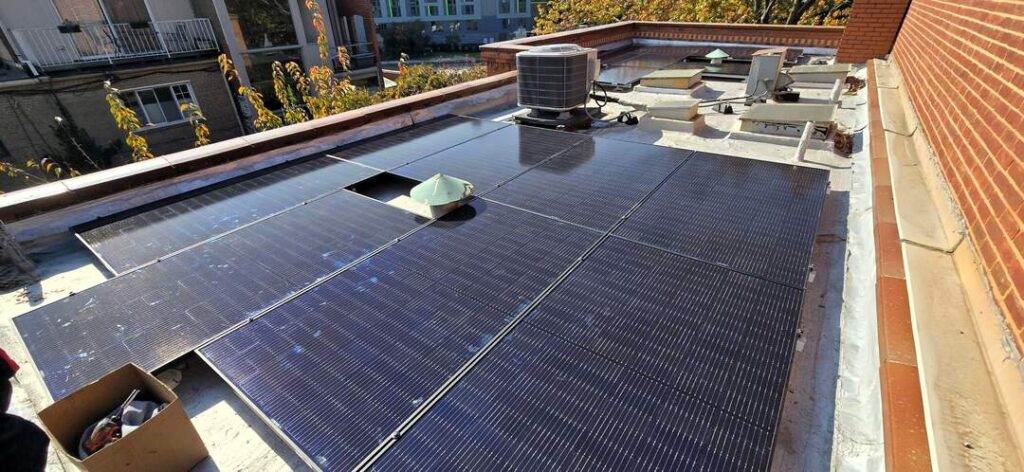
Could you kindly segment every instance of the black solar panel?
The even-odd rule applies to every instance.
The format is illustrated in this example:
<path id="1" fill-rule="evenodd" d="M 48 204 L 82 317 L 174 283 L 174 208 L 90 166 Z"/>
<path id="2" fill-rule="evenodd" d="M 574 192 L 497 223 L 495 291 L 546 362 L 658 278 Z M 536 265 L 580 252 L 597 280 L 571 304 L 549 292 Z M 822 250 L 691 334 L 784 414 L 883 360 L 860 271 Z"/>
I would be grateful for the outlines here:
<path id="1" fill-rule="evenodd" d="M 567 149 L 585 138 L 581 135 L 529 127 L 506 127 L 483 138 L 478 138 L 395 169 L 394 173 L 423 181 L 439 172 L 469 181 L 474 185 L 477 193 L 482 193 Z"/>
<path id="2" fill-rule="evenodd" d="M 597 138 L 590 138 L 546 163 L 531 170 L 496 189 L 485 194 L 487 198 L 600 230 L 607 230 L 631 208 L 650 192 L 690 155 L 690 151 Z"/>
<path id="3" fill-rule="evenodd" d="M 382 440 L 433 391 L 501 327 L 504 315 L 474 300 L 436 284 L 417 286 L 401 269 L 373 259 L 330 280 L 311 291 L 202 349 L 201 353 L 320 467 L 329 470 L 349 470 Z"/>
<path id="4" fill-rule="evenodd" d="M 824 170 L 698 152 L 616 231 L 616 235 L 640 241 L 743 272 L 796 287 L 803 286 L 827 186 L 828 172 Z"/>
<path id="5" fill-rule="evenodd" d="M 588 471 L 671 470 L 749 471 L 767 469 L 771 440 L 767 432 L 584 349 L 527 325 L 521 325 L 479 364 L 385 454 L 372 468 L 384 471 L 440 470 L 449 471 L 509 470 L 584 470 Z"/>
<path id="6" fill-rule="evenodd" d="M 517 313 L 536 297 L 545 287 L 599 237 L 599 233 L 576 227 L 477 198 L 470 205 L 416 233 L 375 257 L 386 260 L 478 300 L 506 313 Z"/>
<path id="7" fill-rule="evenodd" d="M 340 148 L 328 154 L 383 170 L 389 170 L 510 125 L 505 123 L 454 116 L 444 118 L 412 126 L 398 131 Z"/>
<path id="8" fill-rule="evenodd" d="M 309 200 L 367 178 L 377 173 L 372 169 L 326 157 L 320 157 L 217 188 L 145 211 L 80 233 L 84 242 L 116 273 L 123 272 L 270 215 Z"/>
<path id="9" fill-rule="evenodd" d="M 668 385 L 771 432 L 778 418 L 790 363 L 790 352 L 795 341 L 802 291 L 613 237 L 605 242 L 526 318 L 526 322 L 622 365 L 646 377 Z"/>
<path id="10" fill-rule="evenodd" d="M 363 262 L 202 349 L 202 354 L 294 443 L 325 470 L 351 469 L 391 433 L 396 427 L 518 312 L 550 283 L 595 240 L 600 234 L 500 205 L 475 200 L 472 206 L 417 232 Z"/>
<path id="11" fill-rule="evenodd" d="M 16 318 L 15 323 L 53 397 L 57 399 L 129 361 L 148 369 L 157 368 L 189 351 L 232 326 L 304 287 L 306 283 L 358 258 L 414 228 L 419 222 L 410 214 L 347 191 L 337 193 L 162 260 Z M 242 244 L 253 241 L 263 241 L 263 245 Z"/>

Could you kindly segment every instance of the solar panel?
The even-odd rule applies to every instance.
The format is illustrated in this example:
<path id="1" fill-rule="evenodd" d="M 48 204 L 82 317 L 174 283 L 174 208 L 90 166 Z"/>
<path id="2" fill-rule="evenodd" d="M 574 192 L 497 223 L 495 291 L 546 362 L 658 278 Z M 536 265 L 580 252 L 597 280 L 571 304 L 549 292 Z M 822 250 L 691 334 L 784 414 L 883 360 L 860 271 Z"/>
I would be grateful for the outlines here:
<path id="1" fill-rule="evenodd" d="M 690 155 L 691 151 L 598 138 L 590 138 L 546 163 L 531 170 L 492 191 L 485 194 L 486 198 L 555 217 L 599 230 L 607 230 L 631 208 L 650 192 Z"/>
<path id="2" fill-rule="evenodd" d="M 391 433 L 395 428 L 533 298 L 547 286 L 600 235 L 587 230 L 478 199 L 462 211 L 421 230 L 306 293 L 201 349 L 202 355 L 312 460 L 327 470 L 351 469 Z"/>
<path id="3" fill-rule="evenodd" d="M 827 186 L 828 174 L 825 170 L 703 153 L 697 153 L 616 230 L 616 235 L 650 244 L 749 274 L 797 287 L 803 286 Z"/>
<path id="4" fill-rule="evenodd" d="M 770 456 L 770 435 L 765 431 L 600 356 L 528 325 L 521 325 L 372 466 L 374 470 L 589 470 L 765 470 Z"/>
<path id="5" fill-rule="evenodd" d="M 15 318 L 15 323 L 53 398 L 58 398 L 130 361 L 148 369 L 158 368 L 303 287 L 306 283 L 391 241 L 419 224 L 412 215 L 353 193 L 343 192 L 332 195 L 167 258 Z M 240 244 L 246 241 L 263 241 L 262 245 Z"/>
<path id="6" fill-rule="evenodd" d="M 392 248 L 374 257 L 393 263 L 481 301 L 502 312 L 518 313 L 599 237 L 600 233 L 562 223 L 478 198 L 466 207 L 405 239 Z"/>
<path id="7" fill-rule="evenodd" d="M 450 116 L 408 127 L 401 130 L 342 147 L 328 154 L 382 170 L 389 170 L 505 127 L 510 124 L 456 116 Z"/>
<path id="8" fill-rule="evenodd" d="M 526 318 L 526 322 L 654 380 L 678 390 L 766 430 L 773 431 L 780 411 L 798 322 L 802 291 L 769 282 L 625 240 L 610 238 L 603 244 Z"/>
<path id="9" fill-rule="evenodd" d="M 169 203 L 164 202 L 159 206 L 80 233 L 80 237 L 101 260 L 115 273 L 121 273 L 218 235 L 229 232 L 249 223 L 364 179 L 378 173 L 372 169 L 326 157 L 320 157 L 212 189 Z"/>
<path id="10" fill-rule="evenodd" d="M 466 180 L 473 184 L 478 194 L 483 193 L 580 142 L 585 138 L 581 135 L 529 127 L 514 126 L 502 129 L 416 161 L 396 169 L 394 173 L 423 181 L 439 172 Z"/>

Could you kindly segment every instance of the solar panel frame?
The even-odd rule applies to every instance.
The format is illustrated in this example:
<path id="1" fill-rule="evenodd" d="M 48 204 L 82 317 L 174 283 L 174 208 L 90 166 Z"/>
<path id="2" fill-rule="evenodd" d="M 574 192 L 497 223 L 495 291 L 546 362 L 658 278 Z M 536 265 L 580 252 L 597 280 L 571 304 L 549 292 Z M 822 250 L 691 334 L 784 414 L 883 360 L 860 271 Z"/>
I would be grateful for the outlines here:
<path id="1" fill-rule="evenodd" d="M 506 123 L 452 115 L 442 117 L 383 134 L 370 139 L 348 144 L 327 152 L 331 156 L 364 165 L 384 171 L 388 171 L 430 155 L 501 129 L 511 125 Z"/>
<path id="2" fill-rule="evenodd" d="M 158 202 L 126 213 L 122 213 L 76 228 L 76 235 L 97 258 L 114 274 L 123 273 L 212 238 L 225 234 L 328 194 L 341 190 L 346 186 L 377 174 L 377 170 L 323 156 L 314 158 L 249 175 Z"/>
<path id="3" fill-rule="evenodd" d="M 500 329 L 600 237 L 600 233 L 476 198 L 470 205 L 411 234 L 400 241 L 302 295 L 200 349 L 200 354 L 245 399 L 256 407 L 283 436 L 318 467 L 331 470 L 351 468 L 376 447 L 417 406 L 411 402 L 390 405 L 404 413 L 390 416 L 365 408 L 350 408 L 345 399 L 323 394 L 331 403 L 320 413 L 305 412 L 303 424 L 280 417 L 280 412 L 296 411 L 291 399 L 302 396 L 304 391 L 326 392 L 336 390 L 323 382 L 342 377 L 321 375 L 301 380 L 305 390 L 275 396 L 271 392 L 295 371 L 278 371 L 278 365 L 257 368 L 247 351 L 266 339 L 287 354 L 276 338 L 290 335 L 292 324 L 306 330 L 305 334 L 290 337 L 291 342 L 303 346 L 307 352 L 325 354 L 323 348 L 348 359 L 347 347 L 327 332 L 328 321 L 322 320 L 319 312 L 360 305 L 350 299 L 377 290 L 387 290 L 387 296 L 380 296 L 381 304 L 407 305 L 410 300 L 440 292 L 492 314 L 485 328 L 453 344 L 463 356 L 432 377 L 431 387 L 417 390 L 423 399 L 431 394 Z M 350 421 L 369 425 L 360 415 L 380 414 L 382 436 L 356 447 L 357 440 L 366 438 L 365 430 L 355 436 L 334 435 L 329 443 L 317 443 L 311 439 L 328 433 L 311 431 L 306 425 L 330 423 L 324 418 L 337 416 L 337 410 L 345 410 Z M 431 353 L 412 350 L 404 355 L 402 363 L 415 363 L 431 357 Z M 382 317 L 403 317 L 408 311 L 382 307 Z M 378 371 L 377 381 L 387 383 L 388 368 Z M 438 344 L 430 349 L 449 350 L 452 345 Z M 328 371 L 334 368 L 309 367 L 314 371 Z M 386 356 L 373 362 L 387 362 Z M 397 386 L 386 391 L 402 390 Z"/>
<path id="4" fill-rule="evenodd" d="M 337 193 L 167 258 L 14 318 L 15 324 L 54 400 L 130 361 L 148 370 L 160 367 L 287 298 L 312 283 L 422 225 L 426 220 L 348 191 Z M 237 244 L 269 230 L 287 244 L 270 254 L 288 254 L 304 259 L 286 270 L 268 261 L 265 248 Z M 339 218 L 340 210 L 360 212 L 362 219 Z M 318 226 L 300 226 L 296 221 L 318 222 Z M 333 254 L 319 252 L 321 247 L 332 247 Z"/>

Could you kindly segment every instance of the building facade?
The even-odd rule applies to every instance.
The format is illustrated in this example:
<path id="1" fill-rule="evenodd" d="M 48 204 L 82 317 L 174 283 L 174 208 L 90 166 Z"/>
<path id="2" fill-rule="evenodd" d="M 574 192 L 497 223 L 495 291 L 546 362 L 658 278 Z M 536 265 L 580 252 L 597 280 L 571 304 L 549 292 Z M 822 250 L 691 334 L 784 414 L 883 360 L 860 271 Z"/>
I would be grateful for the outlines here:
<path id="1" fill-rule="evenodd" d="M 64 157 L 82 167 L 79 172 L 91 171 L 92 160 L 102 167 L 124 163 L 129 151 L 118 144 L 123 138 L 105 104 L 104 81 L 109 80 L 145 125 L 139 134 L 145 137 L 156 155 L 183 150 L 193 146 L 192 129 L 180 108 L 185 103 L 196 103 L 206 116 L 213 141 L 239 136 L 246 132 L 248 111 L 222 77 L 216 58 L 226 52 L 237 66 L 241 84 L 254 86 L 272 96 L 270 65 L 273 61 L 295 61 L 306 67 L 319 63 L 313 17 L 300 0 L 0 0 L 0 111 L 0 160 L 17 164 L 46 157 Z M 352 76 L 374 85 L 380 79 L 370 4 L 366 1 L 319 0 L 331 52 L 344 45 L 352 57 Z M 3 191 L 19 183 L 5 178 Z"/>
<path id="2" fill-rule="evenodd" d="M 397 24 L 421 23 L 431 42 L 436 44 L 455 43 L 466 47 L 470 47 L 524 36 L 533 29 L 533 18 L 536 13 L 536 5 L 530 0 L 373 0 L 374 15 L 378 30 L 385 30 Z"/>

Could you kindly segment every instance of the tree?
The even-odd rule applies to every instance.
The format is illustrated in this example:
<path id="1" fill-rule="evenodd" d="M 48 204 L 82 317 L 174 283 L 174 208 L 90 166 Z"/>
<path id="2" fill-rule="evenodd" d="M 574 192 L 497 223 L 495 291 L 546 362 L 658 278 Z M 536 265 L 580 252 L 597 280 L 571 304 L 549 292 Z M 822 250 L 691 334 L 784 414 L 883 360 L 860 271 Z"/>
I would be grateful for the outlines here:
<path id="1" fill-rule="evenodd" d="M 652 21 L 736 23 L 833 24 L 844 24 L 853 0 L 695 0 L 689 1 L 667 0 L 550 0 L 545 4 L 540 4 L 534 32 L 542 34 L 573 29 L 583 26 L 592 26 L 630 20 Z"/>
<path id="2" fill-rule="evenodd" d="M 388 25 L 386 30 L 381 33 L 384 46 L 384 54 L 391 59 L 398 59 L 401 52 L 415 56 L 420 56 L 426 53 L 430 47 L 431 43 L 431 38 L 425 31 L 426 27 L 425 24 L 419 21 L 409 23 L 397 23 Z"/>

